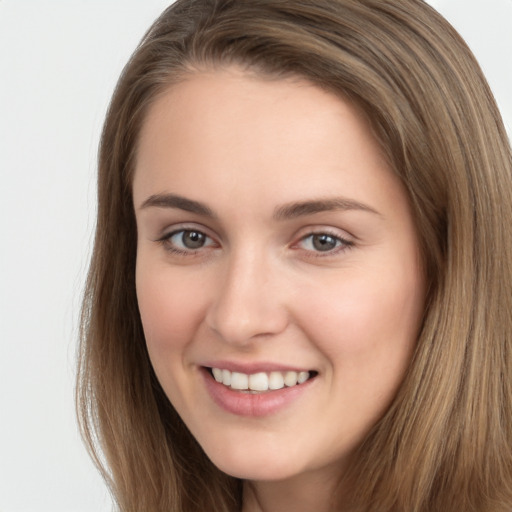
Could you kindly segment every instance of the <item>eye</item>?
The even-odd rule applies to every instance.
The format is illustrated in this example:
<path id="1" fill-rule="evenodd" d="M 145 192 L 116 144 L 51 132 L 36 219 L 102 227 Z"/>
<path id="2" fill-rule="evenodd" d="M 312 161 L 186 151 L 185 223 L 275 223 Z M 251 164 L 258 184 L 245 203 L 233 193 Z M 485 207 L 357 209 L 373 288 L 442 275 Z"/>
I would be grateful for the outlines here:
<path id="1" fill-rule="evenodd" d="M 351 242 L 340 237 L 329 233 L 312 233 L 302 238 L 299 243 L 300 248 L 310 251 L 321 253 L 325 253 L 336 252 L 347 248 L 353 245 Z"/>
<path id="2" fill-rule="evenodd" d="M 201 231 L 192 229 L 180 229 L 164 236 L 160 241 L 163 242 L 167 250 L 178 253 L 190 253 L 214 245 L 215 243 L 211 238 Z"/>

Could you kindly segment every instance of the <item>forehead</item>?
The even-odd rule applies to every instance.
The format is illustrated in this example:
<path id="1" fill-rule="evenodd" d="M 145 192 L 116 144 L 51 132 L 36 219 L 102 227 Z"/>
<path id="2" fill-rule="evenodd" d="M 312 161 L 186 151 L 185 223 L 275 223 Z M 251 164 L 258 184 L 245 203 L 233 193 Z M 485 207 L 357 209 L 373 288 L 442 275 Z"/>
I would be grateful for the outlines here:
<path id="1" fill-rule="evenodd" d="M 152 105 L 148 112 L 141 131 L 134 180 L 134 202 L 139 205 L 152 194 L 173 193 L 214 206 L 229 205 L 238 212 L 256 211 L 266 205 L 268 212 L 276 206 L 275 202 L 284 203 L 339 195 L 363 202 L 376 201 L 375 209 L 381 208 L 378 203 L 403 201 L 404 192 L 388 165 L 366 117 L 354 105 L 306 81 L 295 78 L 280 80 L 259 77 L 234 68 L 193 74 L 183 81 L 168 88 Z"/>
<path id="2" fill-rule="evenodd" d="M 321 136 L 320 127 L 327 131 L 343 117 L 345 123 L 351 122 L 350 131 L 366 129 L 365 123 L 356 106 L 348 103 L 305 80 L 297 77 L 275 79 L 247 72 L 238 68 L 222 68 L 205 72 L 199 72 L 188 75 L 185 79 L 171 86 L 153 102 L 148 112 L 140 135 L 141 145 L 155 147 L 151 142 L 172 135 L 179 140 L 193 134 L 201 144 L 224 142 L 226 146 L 232 142 L 252 150 L 260 141 L 268 142 L 265 136 L 271 132 L 276 144 L 283 144 L 292 132 L 295 138 L 302 137 L 311 141 Z M 245 139 L 250 132 L 252 140 Z"/>
<path id="3" fill-rule="evenodd" d="M 200 154 L 191 154 L 184 151 L 184 143 L 200 146 L 211 153 L 235 156 L 234 149 L 244 152 L 248 158 L 288 156 L 293 152 L 297 155 L 297 160 L 310 149 L 326 150 L 322 158 L 340 161 L 346 152 L 341 147 L 335 152 L 327 148 L 328 134 L 339 130 L 352 146 L 377 146 L 366 119 L 355 106 L 303 80 L 297 79 L 275 80 L 249 75 L 235 68 L 213 72 L 192 74 L 185 80 L 172 86 L 157 98 L 148 111 L 141 131 L 136 170 L 152 167 L 166 158 L 171 149 L 175 158 L 199 159 Z"/>

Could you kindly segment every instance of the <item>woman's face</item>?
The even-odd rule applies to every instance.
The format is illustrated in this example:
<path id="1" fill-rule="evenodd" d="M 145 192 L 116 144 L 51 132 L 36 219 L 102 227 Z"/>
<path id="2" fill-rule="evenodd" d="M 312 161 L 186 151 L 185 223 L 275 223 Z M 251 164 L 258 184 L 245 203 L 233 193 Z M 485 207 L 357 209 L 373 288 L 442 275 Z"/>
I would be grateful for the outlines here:
<path id="1" fill-rule="evenodd" d="M 365 118 L 352 105 L 302 80 L 266 80 L 233 68 L 194 74 L 171 88 L 152 105 L 142 129 L 133 186 L 138 235 L 136 278 L 138 301 L 149 353 L 156 375 L 171 402 L 212 461 L 226 473 L 249 480 L 280 480 L 308 474 L 337 475 L 349 455 L 387 409 L 401 382 L 415 346 L 423 312 L 425 287 L 415 229 L 405 190 L 389 168 Z"/>

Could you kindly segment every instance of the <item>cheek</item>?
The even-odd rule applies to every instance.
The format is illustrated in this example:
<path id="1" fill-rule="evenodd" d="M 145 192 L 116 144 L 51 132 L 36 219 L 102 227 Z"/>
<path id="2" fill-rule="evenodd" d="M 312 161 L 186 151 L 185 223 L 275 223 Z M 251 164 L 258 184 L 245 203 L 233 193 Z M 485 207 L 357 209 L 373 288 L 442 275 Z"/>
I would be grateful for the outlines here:
<path id="1" fill-rule="evenodd" d="M 331 361 L 357 369 L 365 366 L 381 369 L 388 367 L 403 366 L 405 360 L 408 363 L 417 338 L 423 310 L 423 285 L 417 273 L 369 272 L 364 273 L 352 272 L 351 276 L 344 276 L 338 287 L 335 280 L 330 286 L 319 288 L 312 296 L 311 289 L 307 301 L 303 302 L 300 315 L 303 319 L 303 327 Z"/>
<path id="2" fill-rule="evenodd" d="M 147 344 L 152 360 L 154 360 L 153 356 L 161 356 L 182 349 L 193 336 L 201 317 L 201 304 L 198 298 L 197 290 L 186 280 L 164 268 L 160 269 L 155 265 L 148 267 L 141 263 L 137 265 L 136 282 L 138 303 Z"/>

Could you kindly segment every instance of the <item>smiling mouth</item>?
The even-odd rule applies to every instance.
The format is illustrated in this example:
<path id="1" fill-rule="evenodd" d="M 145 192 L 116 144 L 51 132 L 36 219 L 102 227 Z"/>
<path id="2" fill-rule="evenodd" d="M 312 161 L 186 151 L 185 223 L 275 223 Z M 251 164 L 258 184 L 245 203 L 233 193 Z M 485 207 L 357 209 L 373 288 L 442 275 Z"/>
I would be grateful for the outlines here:
<path id="1" fill-rule="evenodd" d="M 315 371 L 282 371 L 260 372 L 249 374 L 231 371 L 219 368 L 206 368 L 215 381 L 223 385 L 232 390 L 248 393 L 257 393 L 268 392 L 298 386 L 314 378 L 318 373 Z"/>

